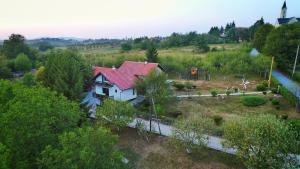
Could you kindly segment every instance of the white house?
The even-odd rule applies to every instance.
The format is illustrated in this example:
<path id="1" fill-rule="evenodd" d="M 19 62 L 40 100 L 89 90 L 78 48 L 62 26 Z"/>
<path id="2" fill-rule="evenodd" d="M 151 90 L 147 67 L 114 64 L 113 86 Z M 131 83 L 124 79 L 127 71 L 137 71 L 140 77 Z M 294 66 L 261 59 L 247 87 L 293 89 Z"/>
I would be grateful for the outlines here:
<path id="1" fill-rule="evenodd" d="M 94 67 L 93 73 L 95 81 L 95 92 L 96 96 L 100 98 L 105 97 L 109 97 L 115 100 L 126 101 L 135 99 L 138 95 L 134 87 L 137 79 L 147 75 L 153 70 L 161 72 L 163 71 L 162 67 L 157 63 L 137 62 L 130 61 L 126 61 L 118 68 Z"/>

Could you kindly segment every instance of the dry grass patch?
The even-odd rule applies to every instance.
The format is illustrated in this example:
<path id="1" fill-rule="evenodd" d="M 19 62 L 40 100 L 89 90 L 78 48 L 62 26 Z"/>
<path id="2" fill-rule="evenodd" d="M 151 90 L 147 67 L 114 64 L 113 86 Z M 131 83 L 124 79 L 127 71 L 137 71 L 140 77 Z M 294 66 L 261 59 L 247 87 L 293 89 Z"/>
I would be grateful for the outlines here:
<path id="1" fill-rule="evenodd" d="M 136 165 L 135 167 L 139 169 L 235 169 L 233 168 L 239 169 L 244 168 L 240 161 L 234 156 L 208 149 L 203 149 L 200 151 L 188 154 L 183 150 L 174 149 L 174 147 L 170 145 L 169 139 L 165 137 L 154 135 L 151 138 L 149 143 L 137 135 L 136 131 L 133 129 L 125 129 L 118 135 L 120 135 L 118 147 L 122 148 L 126 147 L 131 149 L 138 154 Z"/>

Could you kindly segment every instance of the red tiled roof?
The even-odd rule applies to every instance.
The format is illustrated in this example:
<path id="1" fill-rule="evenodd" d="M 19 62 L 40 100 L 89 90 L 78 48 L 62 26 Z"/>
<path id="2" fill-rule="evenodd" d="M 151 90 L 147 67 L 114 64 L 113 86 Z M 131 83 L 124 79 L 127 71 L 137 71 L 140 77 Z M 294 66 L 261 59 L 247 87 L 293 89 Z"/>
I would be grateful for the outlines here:
<path id="1" fill-rule="evenodd" d="M 137 76 L 145 76 L 149 74 L 152 70 L 160 66 L 159 65 L 158 63 L 148 63 L 140 62 L 126 61 L 117 69 L 101 67 L 94 67 L 93 74 L 94 77 L 96 77 L 100 74 L 103 74 L 109 82 L 118 86 L 121 90 L 125 90 L 133 87 L 137 78 Z"/>

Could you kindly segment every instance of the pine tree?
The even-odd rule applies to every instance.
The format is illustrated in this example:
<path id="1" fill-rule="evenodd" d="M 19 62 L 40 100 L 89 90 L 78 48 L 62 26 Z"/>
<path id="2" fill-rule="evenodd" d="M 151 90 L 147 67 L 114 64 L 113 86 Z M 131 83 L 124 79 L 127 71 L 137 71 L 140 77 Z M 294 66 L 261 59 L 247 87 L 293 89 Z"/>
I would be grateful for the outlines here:
<path id="1" fill-rule="evenodd" d="M 146 54 L 147 61 L 150 62 L 157 63 L 158 61 L 158 54 L 155 44 L 152 42 L 150 42 L 147 49 Z"/>

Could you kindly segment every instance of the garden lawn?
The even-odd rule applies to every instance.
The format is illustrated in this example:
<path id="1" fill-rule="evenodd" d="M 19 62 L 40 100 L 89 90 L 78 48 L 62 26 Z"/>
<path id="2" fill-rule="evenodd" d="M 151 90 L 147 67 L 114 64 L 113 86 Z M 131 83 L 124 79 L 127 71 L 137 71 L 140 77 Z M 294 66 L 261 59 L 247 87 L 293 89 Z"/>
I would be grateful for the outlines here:
<path id="1" fill-rule="evenodd" d="M 172 116 L 172 113 L 176 113 L 180 112 L 184 117 L 188 117 L 192 114 L 201 115 L 212 117 L 216 115 L 222 116 L 225 120 L 229 119 L 233 117 L 240 117 L 248 115 L 255 115 L 263 113 L 268 113 L 280 116 L 287 114 L 289 119 L 300 119 L 300 113 L 296 113 L 294 106 L 290 105 L 287 100 L 282 97 L 281 98 L 277 98 L 280 102 L 280 108 L 278 109 L 271 103 L 270 98 L 274 98 L 273 94 L 268 94 L 267 96 L 263 96 L 268 100 L 266 104 L 260 106 L 254 107 L 250 107 L 243 105 L 243 104 L 240 98 L 244 96 L 234 96 L 224 97 L 224 99 L 216 97 L 209 97 L 189 98 L 179 101 L 175 104 L 173 103 L 169 106 L 167 110 L 169 110 L 168 115 Z"/>

